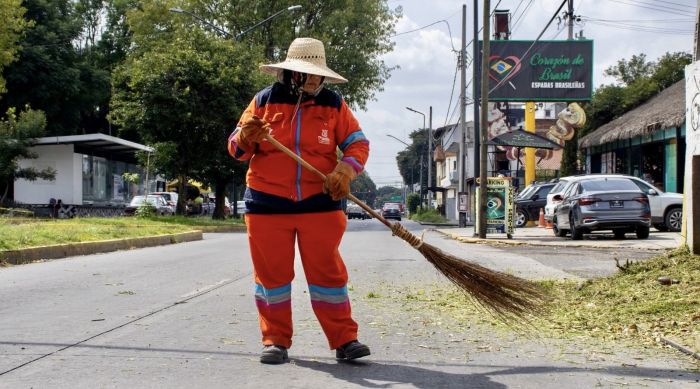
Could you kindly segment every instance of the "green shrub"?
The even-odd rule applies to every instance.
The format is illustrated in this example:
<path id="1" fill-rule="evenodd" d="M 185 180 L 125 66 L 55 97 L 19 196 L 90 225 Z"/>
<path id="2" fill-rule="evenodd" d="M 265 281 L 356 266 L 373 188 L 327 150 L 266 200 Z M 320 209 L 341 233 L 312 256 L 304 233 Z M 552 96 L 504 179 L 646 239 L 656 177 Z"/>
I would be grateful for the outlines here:
<path id="1" fill-rule="evenodd" d="M 411 220 L 420 222 L 437 223 L 447 223 L 448 221 L 446 218 L 433 209 L 418 208 L 415 213 L 411 213 Z"/>
<path id="2" fill-rule="evenodd" d="M 151 217 L 156 215 L 156 207 L 152 204 L 148 202 L 145 202 L 137 208 L 135 214 L 135 216 L 143 218 Z"/>
<path id="3" fill-rule="evenodd" d="M 408 212 L 411 214 L 415 213 L 420 204 L 420 198 L 419 194 L 415 193 L 412 193 L 407 196 L 407 202 Z"/>

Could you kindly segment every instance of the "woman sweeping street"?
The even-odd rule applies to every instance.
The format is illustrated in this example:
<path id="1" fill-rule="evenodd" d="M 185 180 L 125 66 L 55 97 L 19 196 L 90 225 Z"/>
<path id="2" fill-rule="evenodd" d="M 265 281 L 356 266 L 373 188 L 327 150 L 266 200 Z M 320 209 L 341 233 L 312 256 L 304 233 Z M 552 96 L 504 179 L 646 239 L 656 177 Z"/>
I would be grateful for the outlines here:
<path id="1" fill-rule="evenodd" d="M 278 364 L 287 361 L 293 333 L 291 298 L 291 283 L 294 277 L 295 242 L 298 246 L 314 312 L 327 338 L 330 349 L 335 350 L 337 359 L 354 359 L 370 355 L 369 348 L 358 341 L 358 324 L 352 319 L 347 287 L 348 274 L 338 249 L 347 222 L 339 201 L 350 193 L 350 183 L 363 169 L 368 157 L 369 144 L 356 119 L 340 95 L 324 87 L 325 83 L 343 83 L 348 81 L 327 67 L 323 43 L 313 38 L 297 38 L 290 45 L 285 62 L 260 66 L 263 72 L 277 76 L 277 82 L 257 93 L 243 114 L 228 142 L 229 153 L 236 159 L 250 161 L 247 176 L 247 189 L 244 196 L 247 210 L 245 215 L 255 279 L 255 298 L 258 309 L 263 347 L 260 359 L 262 363 Z M 310 172 L 264 139 L 268 134 L 322 171 L 326 176 L 325 180 Z M 338 160 L 337 148 L 342 152 L 342 158 Z"/>

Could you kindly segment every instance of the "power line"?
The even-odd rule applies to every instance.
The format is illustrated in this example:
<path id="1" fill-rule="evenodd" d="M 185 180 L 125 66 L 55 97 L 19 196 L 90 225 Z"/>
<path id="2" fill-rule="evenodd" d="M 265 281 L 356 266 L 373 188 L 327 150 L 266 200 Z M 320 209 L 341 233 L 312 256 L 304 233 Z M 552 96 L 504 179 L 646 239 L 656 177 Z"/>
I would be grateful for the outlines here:
<path id="1" fill-rule="evenodd" d="M 603 26 L 607 27 L 633 31 L 653 33 L 668 34 L 677 34 L 690 35 L 694 34 L 694 30 L 690 29 L 686 30 L 648 26 L 620 23 L 616 23 L 593 21 L 586 21 L 589 23 Z"/>
<path id="2" fill-rule="evenodd" d="M 693 16 L 691 12 L 687 11 L 679 10 L 673 10 L 669 9 L 650 6 L 633 3 L 627 2 L 624 0 L 609 0 L 615 2 L 622 4 L 648 9 L 656 11 L 663 12 L 683 16 Z M 646 4 L 648 3 L 643 3 Z"/>

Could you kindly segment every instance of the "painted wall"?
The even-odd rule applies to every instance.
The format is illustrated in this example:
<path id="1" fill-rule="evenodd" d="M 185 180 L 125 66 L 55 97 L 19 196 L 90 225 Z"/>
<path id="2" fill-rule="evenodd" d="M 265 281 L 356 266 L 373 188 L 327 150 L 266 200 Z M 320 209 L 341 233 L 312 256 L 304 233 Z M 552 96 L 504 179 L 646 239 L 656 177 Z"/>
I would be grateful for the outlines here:
<path id="1" fill-rule="evenodd" d="M 51 166 L 57 173 L 54 181 L 40 180 L 33 181 L 17 180 L 14 186 L 14 195 L 15 201 L 28 204 L 48 204 L 51 198 L 61 199 L 64 204 L 82 204 L 81 168 L 79 161 L 76 169 L 76 163 L 73 145 L 45 145 L 31 148 L 32 152 L 37 154 L 39 158 L 19 161 L 21 167 L 34 167 L 38 169 L 43 169 Z"/>

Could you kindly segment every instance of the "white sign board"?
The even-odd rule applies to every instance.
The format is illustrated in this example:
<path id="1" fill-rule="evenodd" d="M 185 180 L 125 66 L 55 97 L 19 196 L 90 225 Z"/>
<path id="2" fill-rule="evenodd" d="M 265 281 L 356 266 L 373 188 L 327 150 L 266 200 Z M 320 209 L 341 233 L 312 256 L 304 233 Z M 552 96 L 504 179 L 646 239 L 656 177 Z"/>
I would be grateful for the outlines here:
<path id="1" fill-rule="evenodd" d="M 685 238 L 685 242 L 693 254 L 700 254 L 700 197 L 700 165 L 700 61 L 688 65 L 685 69 L 686 91 L 686 147 L 684 181 L 684 192 L 683 223 L 682 234 Z"/>
<path id="2" fill-rule="evenodd" d="M 691 64 L 686 67 L 686 124 L 686 144 L 688 155 L 700 155 L 700 61 Z"/>

